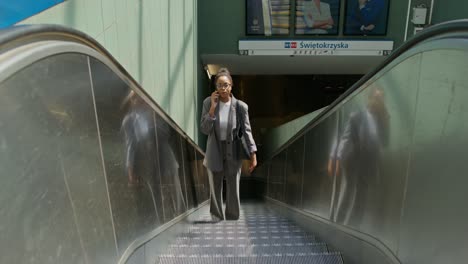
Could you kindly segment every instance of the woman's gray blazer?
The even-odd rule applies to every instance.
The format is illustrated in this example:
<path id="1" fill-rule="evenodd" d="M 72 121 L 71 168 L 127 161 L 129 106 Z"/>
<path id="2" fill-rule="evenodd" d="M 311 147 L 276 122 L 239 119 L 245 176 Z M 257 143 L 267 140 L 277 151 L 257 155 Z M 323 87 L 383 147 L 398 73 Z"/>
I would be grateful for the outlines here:
<path id="1" fill-rule="evenodd" d="M 219 113 L 219 103 L 216 107 L 215 112 L 215 118 L 211 118 L 209 114 L 209 110 L 211 106 L 211 97 L 207 97 L 204 101 L 201 119 L 201 132 L 208 136 L 205 157 L 203 165 L 215 173 L 223 170 L 223 156 L 220 145 L 221 145 L 219 138 L 220 132 L 220 126 L 218 117 Z M 239 100 L 238 101 L 233 95 L 231 98 L 231 107 L 228 119 L 228 131 L 226 141 L 226 160 L 240 160 L 238 153 L 238 142 L 234 140 L 234 135 L 236 135 L 238 129 L 236 126 L 237 122 L 236 105 L 239 104 L 239 107 L 243 116 L 245 131 L 245 139 L 250 153 L 256 152 L 257 150 L 252 134 L 249 118 L 247 104 Z"/>

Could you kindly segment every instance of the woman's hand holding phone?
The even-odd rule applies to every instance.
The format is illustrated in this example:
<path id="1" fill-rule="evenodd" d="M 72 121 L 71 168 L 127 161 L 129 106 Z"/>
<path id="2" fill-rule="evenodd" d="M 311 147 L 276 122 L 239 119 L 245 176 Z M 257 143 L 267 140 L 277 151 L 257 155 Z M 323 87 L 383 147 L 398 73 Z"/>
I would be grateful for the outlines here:
<path id="1" fill-rule="evenodd" d="M 213 108 L 213 104 L 215 108 L 218 102 L 219 96 L 219 95 L 218 91 L 214 91 L 211 95 L 211 103 Z"/>
<path id="2" fill-rule="evenodd" d="M 214 91 L 211 95 L 211 105 L 210 109 L 209 114 L 213 119 L 215 115 L 214 113 L 217 105 L 219 100 L 219 95 L 218 91 Z"/>

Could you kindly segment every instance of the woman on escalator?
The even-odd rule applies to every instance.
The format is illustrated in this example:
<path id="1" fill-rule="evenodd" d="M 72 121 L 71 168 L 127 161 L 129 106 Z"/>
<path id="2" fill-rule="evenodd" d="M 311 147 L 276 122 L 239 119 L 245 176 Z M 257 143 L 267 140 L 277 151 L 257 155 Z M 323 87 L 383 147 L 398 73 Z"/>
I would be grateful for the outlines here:
<path id="1" fill-rule="evenodd" d="M 211 95 L 204 100 L 201 121 L 201 132 L 208 136 L 205 159 L 203 164 L 207 168 L 210 186 L 210 213 L 214 221 L 229 220 L 235 220 L 239 219 L 240 202 L 239 195 L 239 184 L 241 172 L 242 159 L 250 159 L 249 171 L 252 172 L 257 165 L 256 154 L 257 149 L 252 135 L 248 112 L 248 108 L 247 104 L 235 98 L 231 93 L 233 85 L 232 77 L 226 68 L 221 68 L 215 77 L 216 90 Z M 226 179 L 226 205 L 225 212 L 223 212 L 223 204 L 222 193 L 223 179 Z"/>

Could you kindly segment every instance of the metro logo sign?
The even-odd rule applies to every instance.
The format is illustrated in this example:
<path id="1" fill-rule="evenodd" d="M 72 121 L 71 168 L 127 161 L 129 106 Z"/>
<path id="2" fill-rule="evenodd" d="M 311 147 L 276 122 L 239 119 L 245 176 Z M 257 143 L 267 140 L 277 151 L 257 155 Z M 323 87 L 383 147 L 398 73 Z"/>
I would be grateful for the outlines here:
<path id="1" fill-rule="evenodd" d="M 293 48 L 297 48 L 297 42 L 284 42 L 284 48 L 288 48 L 286 49 Z"/>

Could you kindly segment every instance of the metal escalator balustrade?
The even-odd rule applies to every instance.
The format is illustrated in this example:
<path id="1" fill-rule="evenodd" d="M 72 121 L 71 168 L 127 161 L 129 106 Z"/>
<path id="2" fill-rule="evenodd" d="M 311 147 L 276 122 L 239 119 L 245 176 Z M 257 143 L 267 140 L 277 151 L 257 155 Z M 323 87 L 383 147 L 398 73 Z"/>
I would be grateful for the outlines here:
<path id="1" fill-rule="evenodd" d="M 441 24 L 427 29 L 394 52 L 383 64 L 367 75 L 309 124 L 277 152 L 274 157 L 257 170 L 255 175 L 265 183 L 267 201 L 285 208 L 297 217 L 308 230 L 318 234 L 343 253 L 344 263 L 392 263 L 396 264 L 429 263 L 464 263 L 468 257 L 466 249 L 468 238 L 465 234 L 468 227 L 468 207 L 466 207 L 468 179 L 465 175 L 468 152 L 468 103 L 468 19 Z"/>
<path id="2" fill-rule="evenodd" d="M 208 199 L 208 181 L 202 165 L 203 152 L 164 112 L 99 44 L 80 32 L 57 26 L 21 26 L 0 32 L 0 263 L 117 263 L 124 260 L 134 249 L 201 205 Z"/>

